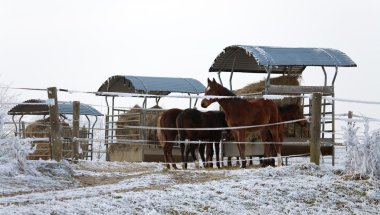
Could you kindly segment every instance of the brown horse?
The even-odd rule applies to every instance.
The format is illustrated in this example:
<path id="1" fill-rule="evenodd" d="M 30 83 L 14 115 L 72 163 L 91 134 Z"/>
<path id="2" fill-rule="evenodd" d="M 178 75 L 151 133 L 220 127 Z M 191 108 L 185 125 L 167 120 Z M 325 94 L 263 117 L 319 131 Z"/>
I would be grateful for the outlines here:
<path id="1" fill-rule="evenodd" d="M 172 163 L 172 167 L 177 170 L 177 168 L 172 155 L 172 150 L 174 143 L 175 142 L 168 142 L 170 141 L 174 141 L 176 138 L 178 133 L 177 130 L 165 130 L 160 128 L 176 128 L 176 120 L 177 116 L 183 111 L 180 109 L 174 108 L 168 110 L 161 113 L 157 119 L 157 126 L 158 128 L 157 133 L 157 137 L 161 146 L 163 147 L 164 157 L 167 168 L 170 169 L 170 164 L 168 163 Z"/>
<path id="2" fill-rule="evenodd" d="M 197 141 L 199 140 L 215 142 L 216 158 L 216 163 L 218 168 L 220 168 L 219 155 L 219 142 L 222 137 L 222 130 L 184 130 L 187 128 L 214 128 L 227 127 L 227 124 L 225 120 L 225 116 L 224 112 L 220 111 L 214 111 L 202 112 L 198 110 L 194 109 L 186 109 L 179 114 L 176 120 L 179 136 L 180 141 L 183 141 L 187 139 L 191 141 Z M 193 160 L 196 161 L 195 149 L 198 148 L 198 144 L 190 144 L 189 148 L 185 151 L 185 144 L 181 142 L 181 151 L 183 166 L 185 170 L 187 168 L 187 164 L 189 151 L 191 152 Z M 204 156 L 205 148 L 206 144 L 204 143 L 199 144 L 199 151 L 203 164 L 205 161 L 210 162 L 210 165 L 206 164 L 203 166 L 208 167 L 208 166 L 212 167 L 212 162 L 213 152 L 211 143 L 207 144 L 207 153 L 206 160 Z"/>
<path id="3" fill-rule="evenodd" d="M 277 106 L 275 102 L 271 100 L 258 99 L 250 101 L 236 97 L 236 95 L 215 81 L 215 79 L 212 80 L 208 79 L 208 85 L 205 91 L 205 95 L 228 96 L 233 96 L 233 98 L 224 98 L 202 99 L 201 106 L 205 108 L 214 102 L 218 102 L 222 108 L 226 116 L 227 125 L 231 127 L 244 126 L 257 126 L 257 127 L 234 129 L 232 132 L 235 140 L 239 142 L 237 145 L 241 160 L 242 158 L 241 167 L 246 168 L 245 151 L 245 144 L 241 143 L 245 141 L 245 134 L 247 130 L 256 131 L 260 131 L 262 134 L 268 132 L 272 135 L 269 136 L 271 142 L 280 142 L 278 125 L 274 123 L 279 123 L 279 116 Z M 269 150 L 264 150 L 264 157 L 269 157 Z M 279 161 L 281 159 L 281 152 L 278 152 Z M 272 124 L 274 125 L 262 126 L 259 125 Z M 265 144 L 264 149 L 270 146 Z M 263 162 L 264 165 L 267 165 L 267 162 Z"/>
<path id="4" fill-rule="evenodd" d="M 282 106 L 278 106 L 279 116 L 279 121 L 282 122 L 288 121 L 292 120 L 305 119 L 305 120 L 297 121 L 297 122 L 301 127 L 305 127 L 307 124 L 307 122 L 305 118 L 303 114 L 303 109 L 298 103 L 295 103 L 291 104 Z M 274 157 L 277 153 L 282 151 L 282 143 L 284 139 L 284 131 L 285 127 L 284 124 L 280 124 L 279 127 L 279 133 L 280 143 L 276 144 L 270 144 L 269 150 L 267 147 L 269 151 L 270 157 Z M 264 136 L 261 137 L 263 141 L 270 139 L 269 135 L 271 135 L 270 133 L 266 132 Z M 274 159 L 270 159 L 269 163 L 271 166 L 275 166 L 275 163 Z M 278 163 L 278 165 L 282 165 L 282 163 Z"/>

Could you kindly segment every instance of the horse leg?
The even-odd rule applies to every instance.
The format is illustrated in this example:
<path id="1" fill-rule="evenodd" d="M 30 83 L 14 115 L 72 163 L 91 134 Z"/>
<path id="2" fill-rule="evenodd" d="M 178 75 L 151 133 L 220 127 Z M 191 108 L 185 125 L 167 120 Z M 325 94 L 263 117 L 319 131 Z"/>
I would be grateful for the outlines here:
<path id="1" fill-rule="evenodd" d="M 277 158 L 277 160 L 278 166 L 282 166 L 283 165 L 282 162 L 282 158 L 281 153 L 282 149 L 282 145 L 283 144 L 279 143 L 277 145 L 276 143 Z"/>
<path id="2" fill-rule="evenodd" d="M 275 142 L 276 146 L 275 145 L 277 156 L 277 158 L 278 166 L 282 166 L 282 158 L 281 154 L 282 146 L 281 140 L 282 136 L 280 136 L 279 131 L 281 131 L 281 128 L 277 125 L 273 126 L 271 126 L 270 131 L 272 139 L 272 142 Z"/>
<path id="3" fill-rule="evenodd" d="M 168 143 L 168 148 L 166 149 L 168 149 L 167 153 L 168 151 L 168 155 L 171 165 L 172 163 L 172 167 L 175 169 L 178 169 L 175 163 L 172 153 L 173 144 L 171 142 L 169 145 Z"/>
<path id="4" fill-rule="evenodd" d="M 270 161 L 268 159 L 270 156 L 270 145 L 268 144 L 264 144 L 264 157 L 262 163 L 262 167 L 266 167 L 270 165 Z"/>
<path id="5" fill-rule="evenodd" d="M 216 161 L 216 165 L 218 169 L 221 167 L 221 163 L 219 159 L 220 157 L 219 158 L 220 150 L 220 144 L 219 142 L 215 142 L 214 145 L 215 149 Z"/>
<path id="6" fill-rule="evenodd" d="M 266 143 L 265 145 L 264 143 L 264 157 L 262 163 L 262 167 L 266 167 L 270 165 L 273 166 L 274 166 L 274 162 L 275 162 L 273 158 L 271 158 L 273 153 L 272 146 L 273 148 L 273 144 Z M 267 128 L 263 128 L 260 133 L 261 134 L 261 138 L 263 142 L 269 142 L 272 140 L 272 136 L 270 132 Z"/>
<path id="7" fill-rule="evenodd" d="M 186 162 L 188 159 L 188 155 L 190 151 L 191 153 L 191 155 L 197 169 L 198 167 L 199 169 L 199 164 L 198 159 L 196 155 L 195 151 L 198 147 L 198 146 L 194 144 L 190 144 L 189 148 L 186 154 Z"/>
<path id="8" fill-rule="evenodd" d="M 269 165 L 273 166 L 274 168 L 275 164 L 275 160 L 274 156 L 275 158 L 277 154 L 277 144 L 271 144 L 269 145 L 270 149 L 270 156 L 271 158 L 269 160 Z"/>
<path id="9" fill-rule="evenodd" d="M 214 152 L 213 147 L 213 143 L 207 143 L 206 146 L 206 165 L 207 167 L 211 167 L 212 169 L 213 165 L 213 158 Z"/>
<path id="10" fill-rule="evenodd" d="M 164 158 L 167 169 L 170 169 L 169 158 L 168 151 L 169 151 L 168 147 L 168 143 L 167 142 L 163 148 L 164 156 Z"/>
<path id="11" fill-rule="evenodd" d="M 245 149 L 245 144 L 243 143 L 238 143 L 239 155 L 240 155 L 241 163 L 241 168 L 246 168 L 246 164 Z M 238 142 L 244 142 L 245 140 L 245 130 L 239 130 L 238 133 Z"/>
<path id="12" fill-rule="evenodd" d="M 182 165 L 182 169 L 187 169 L 187 162 L 185 162 L 185 153 L 186 147 L 185 143 L 180 143 L 181 157 Z"/>
<path id="13" fill-rule="evenodd" d="M 208 167 L 205 157 L 205 154 L 206 144 L 202 143 L 203 144 L 199 144 L 199 150 L 198 148 L 199 153 L 202 163 L 203 167 Z"/>

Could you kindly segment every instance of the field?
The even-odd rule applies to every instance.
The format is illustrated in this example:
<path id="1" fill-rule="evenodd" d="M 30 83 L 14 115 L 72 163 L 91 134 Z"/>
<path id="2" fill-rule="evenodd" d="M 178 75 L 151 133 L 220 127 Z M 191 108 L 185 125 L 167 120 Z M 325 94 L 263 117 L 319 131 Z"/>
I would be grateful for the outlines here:
<path id="1" fill-rule="evenodd" d="M 332 167 L 330 161 L 326 158 L 321 166 L 317 166 L 308 162 L 308 158 L 293 159 L 290 166 L 259 168 L 257 164 L 246 169 L 240 169 L 236 167 L 221 169 L 195 169 L 195 165 L 190 165 L 190 170 L 166 170 L 162 164 L 156 163 L 142 163 L 87 161 L 82 161 L 77 164 L 71 164 L 65 161 L 60 163 L 49 161 L 26 161 L 25 173 L 11 176 L 0 174 L 0 214 L 338 214 L 377 214 L 380 209 L 380 181 L 372 178 L 361 178 L 352 173 L 345 172 L 343 165 L 345 148 L 341 147 L 338 151 L 338 166 Z"/>

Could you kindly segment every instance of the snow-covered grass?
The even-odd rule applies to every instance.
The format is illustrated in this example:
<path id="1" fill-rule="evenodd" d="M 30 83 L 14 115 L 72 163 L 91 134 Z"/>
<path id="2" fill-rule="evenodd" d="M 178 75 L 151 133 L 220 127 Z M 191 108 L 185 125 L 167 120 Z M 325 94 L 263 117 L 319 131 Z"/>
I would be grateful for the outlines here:
<path id="1" fill-rule="evenodd" d="M 23 174 L 12 175 L 0 174 L 0 214 L 322 214 L 376 214 L 380 209 L 380 182 L 375 178 L 361 178 L 352 173 L 347 173 L 340 167 L 332 167 L 329 162 L 319 166 L 304 162 L 288 166 L 272 168 L 251 167 L 247 169 L 226 169 L 198 170 L 193 168 L 189 170 L 166 170 L 162 164 L 152 163 L 104 162 L 81 161 L 77 164 L 71 164 L 67 162 L 41 161 L 26 161 L 26 168 Z M 345 149 L 340 147 L 340 155 L 344 155 Z"/>
<path id="2" fill-rule="evenodd" d="M 27 141 L 14 138 L 2 139 L 0 151 L 0 214 L 141 214 L 377 214 L 380 210 L 380 182 L 376 175 L 346 166 L 346 147 L 337 147 L 336 152 L 336 166 L 332 167 L 331 162 L 326 158 L 319 167 L 309 163 L 308 158 L 296 158 L 292 160 L 290 166 L 259 168 L 258 165 L 244 169 L 233 168 L 219 169 L 195 169 L 193 164 L 189 170 L 166 170 L 162 164 L 156 163 L 137 163 L 123 162 L 81 161 L 77 164 L 72 164 L 66 161 L 59 162 L 51 161 L 38 161 L 26 160 L 26 151 L 31 148 Z M 350 140 L 358 134 L 351 134 Z M 363 152 L 360 158 L 368 155 Z M 20 172 L 20 160 L 23 168 Z"/>

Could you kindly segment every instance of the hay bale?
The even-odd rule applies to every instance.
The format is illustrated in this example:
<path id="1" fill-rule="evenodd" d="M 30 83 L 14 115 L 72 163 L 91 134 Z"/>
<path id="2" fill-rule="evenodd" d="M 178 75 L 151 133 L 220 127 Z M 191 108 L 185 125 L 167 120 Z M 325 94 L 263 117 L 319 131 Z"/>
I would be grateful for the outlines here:
<path id="1" fill-rule="evenodd" d="M 145 138 L 149 144 L 158 144 L 158 140 L 156 136 L 157 131 L 154 129 L 148 129 L 126 128 L 125 125 L 132 126 L 139 126 L 143 124 L 144 126 L 155 127 L 157 118 L 160 112 L 163 112 L 162 108 L 156 105 L 148 109 L 143 110 L 139 105 L 136 105 L 126 113 L 120 115 L 116 123 L 116 137 L 120 144 L 111 144 L 109 148 L 109 152 L 111 153 L 120 149 L 129 146 L 125 144 L 125 140 L 140 140 L 145 133 Z M 145 116 L 145 121 L 143 121 Z"/>
<path id="2" fill-rule="evenodd" d="M 50 138 L 50 119 L 49 117 L 47 118 L 38 120 L 26 126 L 25 131 L 25 137 L 30 138 Z M 32 146 L 37 148 L 36 149 L 33 153 L 29 154 L 28 159 L 33 160 L 43 159 L 46 160 L 51 158 L 51 146 L 49 140 L 48 142 L 40 141 L 33 141 L 33 142 Z M 63 138 L 71 138 L 72 136 L 72 130 L 68 123 L 64 122 L 65 121 L 60 121 L 62 130 L 61 129 L 61 134 Z M 66 144 L 64 142 L 63 149 L 67 148 Z"/>
<path id="3" fill-rule="evenodd" d="M 240 95 L 256 93 L 261 93 L 264 91 L 265 87 L 265 79 L 264 79 L 259 82 L 249 84 L 246 86 L 240 89 L 234 91 L 235 94 Z M 280 77 L 271 78 L 270 80 L 270 84 L 273 85 L 283 85 L 296 86 L 300 86 L 299 80 L 299 76 L 278 76 Z M 275 100 L 275 102 L 279 105 L 285 105 L 295 103 L 297 103 L 297 98 L 286 98 L 282 100 Z"/>
<path id="4" fill-rule="evenodd" d="M 140 120 L 142 110 L 140 106 L 139 105 L 135 105 L 134 107 L 127 112 L 118 116 L 118 119 L 116 123 L 116 138 L 119 140 L 123 140 L 130 139 L 135 140 L 140 139 L 140 130 L 138 129 L 132 128 L 128 128 L 124 127 L 127 125 L 130 126 L 139 126 L 140 124 L 141 118 Z"/>
<path id="5" fill-rule="evenodd" d="M 154 127 L 158 126 L 157 125 L 157 119 L 160 113 L 164 111 L 160 106 L 156 105 L 146 110 L 146 121 L 145 126 Z M 157 136 L 157 130 L 155 129 L 148 129 L 150 130 L 146 130 L 146 134 L 147 140 L 152 141 L 154 142 L 150 142 L 148 143 L 155 144 L 159 144 Z"/>
<path id="6" fill-rule="evenodd" d="M 235 94 L 239 95 L 257 93 L 262 93 L 265 88 L 265 79 L 258 82 L 249 84 L 242 88 L 234 91 Z M 270 85 L 283 85 L 296 86 L 300 86 L 299 76 L 288 75 L 286 76 L 281 76 L 274 78 L 270 78 Z M 297 124 L 285 124 L 285 137 L 304 137 L 308 136 L 308 129 L 303 129 Z M 280 100 L 274 100 L 279 106 L 297 103 L 301 101 L 297 98 L 287 98 Z M 247 141 L 255 141 L 261 139 L 260 135 L 256 132 L 249 132 L 247 135 Z"/>

